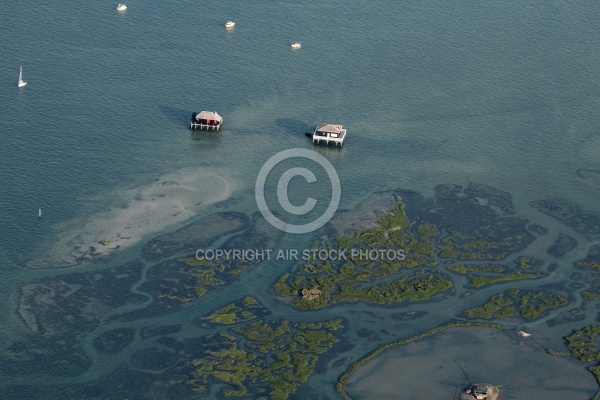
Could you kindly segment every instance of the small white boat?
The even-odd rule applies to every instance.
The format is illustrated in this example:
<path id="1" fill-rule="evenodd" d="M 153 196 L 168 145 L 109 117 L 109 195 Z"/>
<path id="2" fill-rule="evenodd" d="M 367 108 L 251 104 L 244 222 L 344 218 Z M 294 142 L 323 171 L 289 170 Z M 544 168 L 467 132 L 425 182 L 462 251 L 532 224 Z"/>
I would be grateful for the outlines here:
<path id="1" fill-rule="evenodd" d="M 521 330 L 517 332 L 519 333 L 518 334 L 522 337 L 530 337 L 531 335 L 531 334 Z"/>
<path id="2" fill-rule="evenodd" d="M 235 24 L 236 23 L 232 21 L 228 21 L 227 23 L 226 21 L 225 27 L 226 29 L 230 29 L 234 28 Z"/>
<path id="3" fill-rule="evenodd" d="M 291 47 L 294 49 L 300 49 L 301 47 L 301 43 L 299 42 L 295 42 L 291 44 Z"/>
<path id="4" fill-rule="evenodd" d="M 19 88 L 23 87 L 27 85 L 27 82 L 23 81 L 22 76 L 22 68 L 21 66 L 20 71 L 18 85 Z"/>
<path id="5" fill-rule="evenodd" d="M 127 6 L 125 4 L 119 3 L 117 7 L 117 11 L 123 11 L 127 10 Z"/>

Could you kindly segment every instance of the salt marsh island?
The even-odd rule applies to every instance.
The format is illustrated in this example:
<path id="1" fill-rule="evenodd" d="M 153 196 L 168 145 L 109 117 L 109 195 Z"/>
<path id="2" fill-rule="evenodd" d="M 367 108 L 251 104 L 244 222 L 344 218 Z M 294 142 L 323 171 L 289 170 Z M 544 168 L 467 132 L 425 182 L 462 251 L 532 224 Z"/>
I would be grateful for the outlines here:
<path id="1" fill-rule="evenodd" d="M 584 362 L 597 362 L 595 325 L 572 333 L 568 327 L 577 322 L 600 296 L 595 272 L 600 264 L 598 246 L 592 246 L 573 263 L 573 273 L 565 283 L 548 280 L 558 266 L 544 257 L 533 257 L 526 249 L 545 239 L 547 255 L 557 260 L 575 252 L 571 240 L 560 234 L 548 241 L 549 230 L 517 214 L 509 193 L 475 183 L 466 186 L 439 185 L 430 199 L 414 191 L 399 190 L 376 194 L 356 208 L 342 212 L 310 241 L 310 257 L 275 271 L 271 289 L 257 292 L 245 286 L 245 280 L 273 260 L 204 259 L 194 256 L 198 247 L 277 249 L 284 236 L 260 215 L 225 210 L 206 214 L 178 228 L 151 238 L 140 248 L 138 261 L 88 273 L 64 273 L 22 286 L 19 313 L 30 331 L 0 357 L 5 373 L 17 375 L 30 372 L 35 364 L 52 362 L 45 375 L 61 377 L 93 376 L 97 360 L 116 356 L 128 358 L 128 365 L 117 365 L 111 374 L 79 384 L 40 385 L 37 389 L 75 399 L 88 390 L 128 393 L 125 378 L 154 383 L 143 393 L 150 396 L 157 391 L 182 398 L 202 396 L 285 399 L 313 395 L 318 381 L 327 380 L 331 393 L 353 398 L 384 397 L 424 387 L 412 374 L 437 377 L 426 385 L 427 397 L 457 397 L 475 382 L 503 382 L 502 393 L 518 392 L 527 397 L 532 388 L 549 400 L 565 396 L 592 396 L 597 389 L 595 364 L 586 375 Z M 557 329 L 565 338 L 565 350 L 550 343 L 539 324 Z M 534 362 L 545 365 L 535 376 L 524 374 L 522 369 Z M 319 259 L 320 250 L 334 250 L 341 259 Z M 415 335 L 398 339 L 395 329 L 407 329 Z M 21 386 L 12 386 L 7 393 L 16 399 Z M 388 377 L 389 371 L 403 371 L 401 379 Z M 105 378 L 118 382 L 107 388 Z M 189 322 L 173 318 L 184 314 Z M 513 361 L 520 367 L 508 370 Z M 373 213 L 374 204 L 382 209 Z"/>

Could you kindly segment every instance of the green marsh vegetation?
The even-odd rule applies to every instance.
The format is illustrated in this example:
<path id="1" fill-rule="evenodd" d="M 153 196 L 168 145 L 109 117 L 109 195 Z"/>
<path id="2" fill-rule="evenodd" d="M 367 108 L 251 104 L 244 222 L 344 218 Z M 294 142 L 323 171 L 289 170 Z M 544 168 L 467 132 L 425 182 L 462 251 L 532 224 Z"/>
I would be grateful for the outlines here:
<path id="1" fill-rule="evenodd" d="M 500 260 L 506 257 L 506 253 L 497 249 L 502 249 L 502 242 L 493 242 L 482 239 L 475 239 L 469 234 L 453 230 L 451 235 L 444 237 L 438 246 L 439 252 L 439 256 L 443 258 L 447 258 L 465 260 Z"/>
<path id="2" fill-rule="evenodd" d="M 534 279 L 539 277 L 542 275 L 539 273 L 523 273 L 519 271 L 511 274 L 498 276 L 469 276 L 470 283 L 473 287 L 478 288 L 482 286 L 487 285 L 505 282 L 519 280 L 530 279 Z"/>
<path id="3" fill-rule="evenodd" d="M 207 316 L 199 318 L 200 326 L 210 326 L 210 324 L 218 324 L 229 325 L 247 321 L 257 318 L 257 314 L 263 315 L 267 313 L 267 310 L 263 308 L 257 300 L 249 296 L 238 302 L 229 304 L 215 311 Z"/>
<path id="4" fill-rule="evenodd" d="M 467 275 L 470 285 L 476 288 L 486 285 L 518 280 L 529 279 L 535 279 L 542 276 L 541 272 L 536 272 L 539 268 L 542 262 L 539 260 L 535 260 L 528 257 L 521 257 L 514 262 L 515 267 L 511 269 L 507 266 L 497 264 L 459 265 L 448 266 L 446 269 L 451 272 Z M 476 273 L 487 273 L 487 275 L 475 274 Z M 508 273 L 512 270 L 516 272 Z M 528 272 L 522 272 L 523 269 Z"/>
<path id="5" fill-rule="evenodd" d="M 542 273 L 538 272 L 541 261 L 523 257 L 517 259 L 512 266 L 499 264 L 498 260 L 506 256 L 506 250 L 514 248 L 527 240 L 526 234 L 515 234 L 513 238 L 506 241 L 488 241 L 453 229 L 443 234 L 435 224 L 418 218 L 412 220 L 408 216 L 404 205 L 399 199 L 396 208 L 391 212 L 380 217 L 376 226 L 347 235 L 339 235 L 333 240 L 323 239 L 315 243 L 315 249 L 332 249 L 345 250 L 348 255 L 347 259 L 332 261 L 312 258 L 294 271 L 284 274 L 274 285 L 277 295 L 284 297 L 293 297 L 292 304 L 300 310 L 316 310 L 338 302 L 362 301 L 380 304 L 427 300 L 452 288 L 453 282 L 440 266 L 450 273 L 466 275 L 471 286 L 475 288 L 498 283 L 542 277 Z M 404 259 L 370 259 L 355 255 L 384 249 L 403 250 Z M 309 299 L 300 299 L 299 294 L 305 289 L 317 289 L 321 291 L 320 297 Z M 490 229 L 492 233 L 486 233 L 490 237 L 504 232 L 506 228 Z M 488 263 L 468 264 L 468 260 L 484 260 Z M 455 259 L 440 259 L 450 257 Z"/>
<path id="6" fill-rule="evenodd" d="M 538 291 L 525 290 L 521 290 L 514 288 L 499 293 L 493 296 L 483 305 L 466 310 L 465 315 L 469 318 L 480 318 L 487 319 L 496 318 L 517 317 L 525 319 L 533 319 L 541 317 L 547 310 L 562 307 L 568 304 L 567 300 L 559 294 L 542 290 Z"/>
<path id="7" fill-rule="evenodd" d="M 214 384 L 226 386 L 221 390 L 223 396 L 243 396 L 261 399 L 287 399 L 303 383 L 311 376 L 317 363 L 319 356 L 327 352 L 340 340 L 333 332 L 343 329 L 342 319 L 313 322 L 293 322 L 286 320 L 268 321 L 258 316 L 268 311 L 252 297 L 247 297 L 240 301 L 229 304 L 200 319 L 202 326 L 209 328 L 215 325 L 235 325 L 225 331 L 203 338 L 199 348 L 187 353 L 187 349 L 180 354 L 189 360 L 181 367 L 188 377 L 187 382 L 200 395 L 208 395 L 210 386 Z"/>
<path id="8" fill-rule="evenodd" d="M 224 284 L 232 278 L 234 278 L 254 263 L 247 260 L 223 260 L 215 261 L 199 260 L 195 258 L 180 258 L 171 262 L 178 264 L 177 270 L 172 272 L 171 276 L 178 279 L 179 284 L 175 284 L 174 281 L 162 281 L 156 294 L 156 297 L 159 302 L 188 302 L 205 295 L 209 289 Z"/>
<path id="9" fill-rule="evenodd" d="M 590 246 L 590 248 L 586 257 L 576 262 L 575 266 L 579 268 L 586 269 L 590 268 L 596 270 L 600 270 L 600 246 L 596 245 Z"/>
<path id="10" fill-rule="evenodd" d="M 583 298 L 587 300 L 591 300 L 591 301 L 600 299 L 600 294 L 598 293 L 586 291 L 582 291 L 581 294 Z"/>
<path id="11" fill-rule="evenodd" d="M 600 262 L 594 261 L 581 261 L 577 263 L 577 265 L 588 268 L 592 268 L 598 270 L 600 270 Z"/>
<path id="12" fill-rule="evenodd" d="M 600 347 L 599 342 L 600 330 L 600 326 L 596 325 L 589 325 L 579 330 L 573 331 L 573 333 L 565 338 L 566 343 L 569 350 L 569 354 L 576 359 L 586 362 L 594 362 L 594 366 L 589 366 L 588 370 L 594 374 L 600 384 Z M 547 351 L 551 354 L 563 355 L 562 354 L 551 350 Z M 598 391 L 594 399 L 600 398 L 600 391 Z"/>
<path id="13" fill-rule="evenodd" d="M 447 271 L 448 270 L 452 272 L 461 274 L 466 275 L 473 272 L 489 272 L 500 273 L 505 271 L 506 267 L 501 265 L 455 265 L 447 267 Z"/>
<path id="14" fill-rule="evenodd" d="M 316 248 L 347 250 L 347 258 L 339 261 L 311 259 L 294 272 L 284 274 L 274 286 L 279 296 L 298 296 L 303 289 L 319 289 L 322 295 L 311 300 L 297 298 L 292 301 L 298 309 L 305 310 L 319 309 L 336 302 L 355 301 L 364 301 L 382 304 L 396 302 L 426 300 L 438 293 L 446 291 L 452 287 L 452 282 L 441 273 L 430 269 L 438 264 L 435 259 L 435 243 L 439 233 L 434 225 L 424 222 L 418 223 L 408 219 L 403 203 L 398 202 L 397 207 L 391 212 L 382 216 L 375 227 L 356 232 L 351 235 L 340 235 L 333 241 L 323 240 L 317 243 Z M 363 256 L 372 250 L 385 252 L 391 249 L 397 252 L 395 257 L 378 257 L 374 259 Z M 402 251 L 403 257 L 398 257 L 398 251 Z"/>
<path id="15" fill-rule="evenodd" d="M 581 329 L 575 330 L 569 335 L 565 337 L 565 342 L 568 348 L 568 352 L 560 352 L 553 349 L 547 349 L 548 354 L 560 356 L 569 355 L 581 361 L 595 364 L 588 367 L 588 370 L 594 374 L 600 385 L 600 326 L 596 325 L 588 325 Z M 600 389 L 593 398 L 595 400 L 600 399 Z"/>

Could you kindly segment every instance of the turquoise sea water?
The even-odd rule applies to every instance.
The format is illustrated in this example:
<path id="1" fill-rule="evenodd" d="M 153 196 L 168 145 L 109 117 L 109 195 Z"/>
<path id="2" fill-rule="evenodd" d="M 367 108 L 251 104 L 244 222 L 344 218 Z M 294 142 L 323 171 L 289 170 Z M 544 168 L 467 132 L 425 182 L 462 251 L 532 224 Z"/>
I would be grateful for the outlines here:
<path id="1" fill-rule="evenodd" d="M 551 245 L 559 230 L 579 239 L 579 247 L 567 262 L 582 258 L 592 243 L 528 206 L 529 201 L 547 198 L 563 198 L 600 213 L 598 181 L 578 178 L 578 169 L 600 169 L 600 32 L 597 27 L 600 5 L 596 2 L 561 3 L 467 2 L 343 1 L 257 1 L 149 3 L 131 0 L 125 13 L 117 13 L 113 2 L 80 3 L 71 0 L 54 4 L 29 1 L 0 4 L 0 138 L 0 270 L 2 274 L 0 320 L 4 330 L 0 345 L 7 346 L 27 329 L 15 312 L 21 284 L 66 271 L 32 270 L 26 264 L 53 251 L 57 236 L 76 233 L 73 227 L 101 225 L 103 213 L 164 176 L 184 178 L 190 169 L 215 169 L 236 184 L 228 209 L 251 213 L 258 210 L 254 201 L 254 182 L 261 165 L 276 152 L 293 147 L 313 148 L 303 132 L 320 122 L 343 123 L 348 129 L 349 140 L 343 149 L 316 149 L 333 163 L 342 181 L 342 208 L 351 208 L 377 190 L 404 188 L 430 195 L 437 184 L 480 182 L 511 193 L 519 213 L 551 229 L 547 245 Z M 166 322 L 181 321 L 237 299 L 242 287 L 262 294 L 257 297 L 276 314 L 292 313 L 291 309 L 270 298 L 266 291 L 287 266 L 264 265 L 246 273 L 243 284 L 238 281 L 201 299 L 196 309 L 168 316 Z M 220 135 L 191 135 L 186 126 L 192 111 L 216 109 L 226 120 Z M 108 262 L 78 267 L 74 271 L 101 269 L 138 258 L 143 241 L 186 222 L 175 220 L 158 223 L 137 243 Z M 447 320 L 447 310 L 429 306 L 430 317 L 421 325 L 380 323 L 398 337 L 410 336 Z M 84 376 L 68 380 L 73 383 L 103 376 L 134 352 L 132 348 L 108 360 L 88 348 L 95 365 Z M 348 340 L 355 346 L 343 356 L 356 359 L 387 340 L 370 341 L 353 334 L 370 322 L 351 317 Z M 348 364 L 310 379 L 308 386 L 333 396 L 332 384 Z M 3 384 L 61 383 L 34 372 L 27 376 L 3 376 Z M 398 311 L 360 304 L 351 309 L 385 315 Z M 314 319 L 351 314 L 342 306 L 316 314 Z M 565 327 L 546 330 L 549 340 L 560 344 Z M 311 237 L 285 237 L 283 243 L 304 245 Z M 20 90 L 15 86 L 21 64 L 28 85 Z M 560 269 L 546 283 L 558 283 L 570 273 Z M 449 310 L 465 307 L 463 299 L 454 299 L 444 306 Z M 545 248 L 529 249 L 528 255 L 547 259 Z M 480 304 L 489 294 L 483 291 L 469 301 Z M 230 19 L 236 22 L 234 31 L 225 31 L 223 24 Z M 200 205 L 195 212 L 205 215 L 215 209 Z M 303 43 L 300 52 L 289 48 L 294 40 Z M 594 322 L 596 314 L 587 310 L 587 323 Z M 43 219 L 37 219 L 37 208 L 43 208 Z"/>

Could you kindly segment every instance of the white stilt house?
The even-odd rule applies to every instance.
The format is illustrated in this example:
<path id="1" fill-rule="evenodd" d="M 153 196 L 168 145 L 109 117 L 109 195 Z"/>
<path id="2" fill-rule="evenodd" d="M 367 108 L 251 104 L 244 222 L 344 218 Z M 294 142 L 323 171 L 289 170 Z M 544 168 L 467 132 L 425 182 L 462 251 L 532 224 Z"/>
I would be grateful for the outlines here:
<path id="1" fill-rule="evenodd" d="M 346 129 L 342 125 L 330 124 L 325 123 L 317 126 L 312 134 L 312 139 L 313 143 L 319 144 L 324 141 L 328 146 L 331 143 L 341 146 L 344 144 L 346 137 Z"/>
<path id="2" fill-rule="evenodd" d="M 223 122 L 223 118 L 216 112 L 206 111 L 202 111 L 198 113 L 193 113 L 191 119 L 189 127 L 191 129 L 210 130 L 218 132 Z"/>

